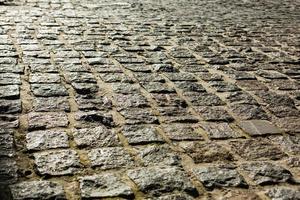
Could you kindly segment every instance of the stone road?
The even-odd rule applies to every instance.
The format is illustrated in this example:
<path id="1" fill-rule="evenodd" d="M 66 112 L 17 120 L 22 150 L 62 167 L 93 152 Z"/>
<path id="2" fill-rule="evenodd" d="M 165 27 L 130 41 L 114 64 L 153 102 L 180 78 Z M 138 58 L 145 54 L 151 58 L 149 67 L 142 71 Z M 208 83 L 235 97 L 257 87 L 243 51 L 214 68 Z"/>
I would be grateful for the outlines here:
<path id="1" fill-rule="evenodd" d="M 0 5 L 0 200 L 41 199 L 125 199 L 182 200 L 199 199 L 226 200 L 255 199 L 292 200 L 300 199 L 300 0 L 115 0 L 17 0 Z"/>

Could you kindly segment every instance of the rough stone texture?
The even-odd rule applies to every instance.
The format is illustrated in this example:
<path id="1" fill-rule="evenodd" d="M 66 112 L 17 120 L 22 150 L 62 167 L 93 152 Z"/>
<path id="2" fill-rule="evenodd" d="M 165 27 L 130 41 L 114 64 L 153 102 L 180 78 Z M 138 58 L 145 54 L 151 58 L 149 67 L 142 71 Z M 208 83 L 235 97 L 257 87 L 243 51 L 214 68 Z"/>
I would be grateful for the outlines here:
<path id="1" fill-rule="evenodd" d="M 77 129 L 73 131 L 73 134 L 74 140 L 77 146 L 81 148 L 86 147 L 104 147 L 117 146 L 119 145 L 119 141 L 117 135 L 112 131 L 108 129 L 103 126 L 99 126 L 94 128 L 89 128 Z"/>
<path id="2" fill-rule="evenodd" d="M 70 108 L 69 103 L 67 98 L 63 97 L 60 98 L 56 97 L 49 97 L 45 98 L 41 97 L 42 98 L 35 98 L 33 101 L 33 107 L 34 111 L 39 112 L 44 112 L 63 111 L 70 111 Z"/>
<path id="3" fill-rule="evenodd" d="M 11 190 L 13 197 L 13 199 L 19 200 L 30 199 L 48 199 L 46 200 L 53 199 L 66 199 L 65 197 L 65 193 L 62 185 L 59 184 L 54 182 L 48 181 L 25 181 L 27 182 L 22 182 L 11 186 Z"/>
<path id="4" fill-rule="evenodd" d="M 160 143 L 164 142 L 163 138 L 159 135 L 157 129 L 154 127 L 156 126 L 125 126 L 122 132 L 128 141 L 129 144 L 142 144 L 156 142 Z"/>
<path id="5" fill-rule="evenodd" d="M 240 122 L 239 126 L 247 133 L 252 136 L 257 136 L 271 134 L 277 134 L 281 133 L 281 130 L 280 130 L 269 122 L 265 120 L 253 120 L 249 121 L 244 121 Z"/>
<path id="6" fill-rule="evenodd" d="M 208 143 L 200 142 L 189 142 L 185 143 L 180 143 L 179 146 L 183 148 L 189 156 L 191 156 L 195 163 L 202 163 L 221 162 L 229 162 L 235 160 L 232 154 L 227 150 L 223 147 L 217 144 L 212 142 Z"/>
<path id="7" fill-rule="evenodd" d="M 18 176 L 17 173 L 18 169 L 17 164 L 13 158 L 10 158 L 0 157 L 0 185 L 5 185 L 16 182 Z"/>
<path id="8" fill-rule="evenodd" d="M 163 128 L 167 136 L 172 140 L 178 141 L 185 140 L 203 140 L 203 138 L 200 134 L 196 132 L 192 126 L 188 124 L 167 124 L 169 125 L 164 125 Z"/>
<path id="9" fill-rule="evenodd" d="M 272 188 L 267 190 L 265 194 L 271 199 L 274 200 L 296 200 L 300 199 L 300 190 L 298 189 L 294 189 L 286 187 L 280 187 L 276 188 Z"/>
<path id="10" fill-rule="evenodd" d="M 15 99 L 19 98 L 20 94 L 20 90 L 19 85 L 7 85 L 3 86 L 0 86 L 0 99 Z"/>
<path id="11" fill-rule="evenodd" d="M 232 129 L 229 125 L 230 124 L 224 123 L 201 123 L 201 125 L 200 126 L 205 130 L 208 135 L 209 138 L 212 139 L 223 139 L 236 138 L 243 137 L 238 132 Z"/>
<path id="12" fill-rule="evenodd" d="M 121 147 L 108 147 L 104 148 L 92 149 L 88 154 L 88 156 L 90 160 L 93 167 L 99 167 L 103 169 L 111 169 L 124 167 L 124 168 L 133 166 L 134 162 L 132 158 L 129 153 L 127 153 L 125 149 Z"/>
<path id="13" fill-rule="evenodd" d="M 204 186 L 208 188 L 225 187 L 247 187 L 247 184 L 244 179 L 237 171 L 237 170 L 224 167 L 216 167 L 211 166 L 213 167 L 198 167 L 192 170 L 198 179 L 202 182 Z"/>
<path id="14" fill-rule="evenodd" d="M 300 91 L 299 0 L 262 0 L 258 1 L 242 0 L 204 0 L 200 1 L 178 0 L 113 0 L 15 0 L 4 3 L 0 1 L 0 199 L 9 199 L 9 184 L 44 180 L 57 182 L 64 187 L 67 199 L 99 199 L 112 197 L 116 199 L 229 199 L 290 198 L 285 190 L 267 193 L 272 188 L 298 189 L 300 167 L 299 146 L 300 120 Z M 97 192 L 100 197 L 84 197 L 80 187 L 80 177 L 99 176 L 110 173 L 121 179 L 102 188 L 85 183 L 86 188 Z M 209 168 L 205 177 L 211 186 L 205 188 L 194 172 L 198 168 Z M 142 170 L 138 183 L 143 182 L 144 189 L 126 174 L 128 170 Z M 121 191 L 126 187 L 120 183 L 130 186 L 132 193 L 101 196 L 102 192 Z M 258 182 L 271 176 L 272 182 L 259 184 L 249 175 L 257 171 Z M 196 188 L 200 191 L 199 197 L 192 192 L 185 192 L 185 186 L 188 182 L 188 188 Z M 273 166 L 283 166 L 294 175 L 291 179 L 286 180 L 288 173 Z M 250 168 L 247 173 L 241 166 L 251 166 L 257 163 L 264 166 Z M 46 199 L 39 192 L 36 198 L 29 197 L 24 199 Z M 240 172 L 248 184 L 241 183 Z M 48 197 L 53 200 L 61 197 Z"/>
<path id="15" fill-rule="evenodd" d="M 184 191 L 192 196 L 198 196 L 198 192 L 196 188 L 192 185 L 188 178 L 187 174 L 179 168 L 175 167 L 168 167 L 170 168 L 162 167 L 153 167 L 149 168 L 141 168 L 127 171 L 128 176 L 134 181 L 142 192 L 150 194 L 156 196 L 161 196 L 163 193 L 172 192 L 176 190 L 180 191 Z"/>
<path id="16" fill-rule="evenodd" d="M 83 112 L 80 111 L 75 114 L 75 119 L 77 122 L 76 126 L 81 127 L 91 127 L 95 126 L 104 125 L 108 127 L 110 127 L 114 126 L 114 121 L 112 115 L 108 113 L 104 112 L 93 111 Z"/>
<path id="17" fill-rule="evenodd" d="M 81 194 L 83 198 L 97 198 L 114 197 L 118 197 L 131 198 L 134 196 L 133 192 L 129 186 L 116 175 L 112 173 L 103 173 L 91 176 L 86 176 L 79 178 Z"/>
<path id="18" fill-rule="evenodd" d="M 246 171 L 247 174 L 256 184 L 263 185 L 275 183 L 290 181 L 292 180 L 292 176 L 291 172 L 284 168 L 278 165 L 270 163 L 264 162 L 260 162 L 262 163 L 257 163 L 245 164 L 241 166 L 242 169 Z"/>
<path id="19" fill-rule="evenodd" d="M 36 131 L 27 133 L 26 138 L 27 144 L 26 146 L 28 150 L 41 150 L 58 148 L 62 148 L 69 147 L 68 136 L 66 132 L 63 131 L 47 130 L 45 131 Z"/>
<path id="20" fill-rule="evenodd" d="M 55 176 L 72 174 L 76 172 L 80 166 L 79 159 L 78 155 L 77 155 L 76 151 L 72 150 L 51 150 L 53 151 L 49 151 L 34 153 L 35 160 L 35 164 L 37 167 L 38 173 L 42 174 L 43 175 L 53 175 Z"/>
<path id="21" fill-rule="evenodd" d="M 281 149 L 274 145 L 268 140 L 264 139 L 246 139 L 248 140 L 238 141 L 233 141 L 228 144 L 230 144 L 233 151 L 243 158 L 247 160 L 276 160 L 280 159 L 288 157 L 287 156 Z"/>
<path id="22" fill-rule="evenodd" d="M 142 147 L 137 147 L 136 149 L 138 152 L 138 154 L 142 161 L 146 166 L 169 165 L 172 165 L 170 166 L 177 165 L 181 165 L 180 163 L 181 159 L 180 158 L 171 148 L 166 145 L 150 145 L 152 146 Z"/>
<path id="23" fill-rule="evenodd" d="M 28 119 L 29 129 L 33 130 L 36 129 L 42 129 L 60 127 L 66 127 L 69 123 L 68 119 L 66 114 L 61 112 L 59 113 L 42 113 L 32 112 L 28 114 Z"/>
<path id="24" fill-rule="evenodd" d="M 0 114 L 9 114 L 20 113 L 21 111 L 21 101 L 19 100 L 0 100 Z"/>
<path id="25" fill-rule="evenodd" d="M 63 85 L 59 84 L 32 84 L 32 91 L 35 96 L 45 97 L 58 96 L 67 96 L 68 94 L 67 90 L 66 89 Z"/>

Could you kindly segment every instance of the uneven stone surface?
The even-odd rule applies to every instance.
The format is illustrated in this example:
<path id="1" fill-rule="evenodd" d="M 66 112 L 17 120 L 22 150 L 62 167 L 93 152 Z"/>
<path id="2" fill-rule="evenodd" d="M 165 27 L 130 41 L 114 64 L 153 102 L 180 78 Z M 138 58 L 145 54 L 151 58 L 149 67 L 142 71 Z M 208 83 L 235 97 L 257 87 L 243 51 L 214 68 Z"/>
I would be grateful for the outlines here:
<path id="1" fill-rule="evenodd" d="M 30 150 L 42 150 L 56 148 L 60 148 L 69 147 L 68 140 L 68 135 L 63 131 L 55 131 L 47 130 L 45 131 L 36 131 L 27 133 L 26 137 L 27 145 L 27 149 Z"/>
<path id="2" fill-rule="evenodd" d="M 81 194 L 83 198 L 92 198 L 111 197 L 124 197 L 126 198 L 134 196 L 134 195 L 130 187 L 127 185 L 115 175 L 111 173 L 101 173 L 103 174 L 99 174 L 92 176 L 87 176 L 79 178 Z"/>
<path id="3" fill-rule="evenodd" d="M 242 176 L 234 169 L 232 169 L 224 167 L 198 167 L 200 168 L 196 168 L 193 170 L 197 178 L 203 183 L 205 187 L 209 188 L 222 187 L 245 187 L 248 185 L 247 184 Z"/>
<path id="4" fill-rule="evenodd" d="M 151 195 L 158 196 L 162 195 L 164 193 L 172 192 L 175 190 L 186 192 L 192 196 L 198 196 L 198 192 L 188 179 L 187 174 L 183 172 L 180 168 L 172 167 L 167 168 L 161 167 L 154 167 L 150 168 L 142 168 L 128 171 L 128 175 L 137 185 L 142 192 L 147 193 Z"/>
<path id="5" fill-rule="evenodd" d="M 130 153 L 127 153 L 125 149 L 121 147 L 108 147 L 104 148 L 92 149 L 88 154 L 88 156 L 91 161 L 91 165 L 94 167 L 99 167 L 103 169 L 111 169 L 125 167 L 129 167 L 134 165 L 133 160 L 129 154 Z"/>
<path id="6" fill-rule="evenodd" d="M 38 173 L 45 175 L 47 175 L 47 174 L 56 176 L 57 175 L 63 175 L 72 174 L 77 171 L 80 166 L 79 159 L 79 158 L 76 152 L 72 150 L 54 150 L 52 151 L 42 152 L 36 153 L 34 154 L 35 160 L 35 164 L 37 167 Z"/>
<path id="7" fill-rule="evenodd" d="M 48 181 L 25 181 L 27 182 L 22 182 L 11 186 L 12 196 L 13 194 L 13 199 L 21 200 L 26 199 L 65 199 L 65 193 L 63 188 L 60 184 Z"/>
<path id="8" fill-rule="evenodd" d="M 242 165 L 242 169 L 246 171 L 248 175 L 256 184 L 263 185 L 281 182 L 292 181 L 292 174 L 286 169 L 278 165 L 270 163 L 262 162 L 260 163 L 256 163 L 246 164 Z"/>
<path id="9" fill-rule="evenodd" d="M 300 31 L 300 2 L 293 0 L 230 0 L 204 0 L 200 1 L 178 0 L 157 1 L 153 0 L 0 0 L 0 199 L 66 199 L 70 200 L 89 199 L 159 199 L 164 200 L 195 199 L 234 200 L 247 199 L 251 200 L 270 199 L 298 199 L 300 173 L 300 53 L 299 39 Z"/>

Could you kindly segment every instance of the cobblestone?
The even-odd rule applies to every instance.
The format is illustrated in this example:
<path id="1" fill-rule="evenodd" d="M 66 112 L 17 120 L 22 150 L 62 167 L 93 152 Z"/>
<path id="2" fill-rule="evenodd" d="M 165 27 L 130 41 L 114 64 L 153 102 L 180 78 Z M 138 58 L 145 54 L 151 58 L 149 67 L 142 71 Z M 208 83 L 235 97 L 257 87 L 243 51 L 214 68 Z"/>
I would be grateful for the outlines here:
<path id="1" fill-rule="evenodd" d="M 244 1 L 206 0 L 201 1 L 175 0 L 156 1 L 152 0 L 81 0 L 0 0 L 0 199 L 152 199 L 298 199 L 300 160 L 299 156 L 300 110 L 299 24 L 300 20 L 299 1 L 285 0 Z"/>

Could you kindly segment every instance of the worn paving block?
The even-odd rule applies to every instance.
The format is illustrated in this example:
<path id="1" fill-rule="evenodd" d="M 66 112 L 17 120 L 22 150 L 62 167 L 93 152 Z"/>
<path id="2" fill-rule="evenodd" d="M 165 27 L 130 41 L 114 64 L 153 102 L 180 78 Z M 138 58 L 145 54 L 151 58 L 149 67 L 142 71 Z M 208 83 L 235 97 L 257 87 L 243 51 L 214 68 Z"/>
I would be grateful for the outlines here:
<path id="1" fill-rule="evenodd" d="M 147 168 L 140 168 L 129 170 L 127 173 L 130 178 L 135 182 L 140 190 L 145 193 L 153 195 L 158 197 L 167 192 L 180 191 L 184 192 L 194 197 L 199 196 L 199 193 L 195 187 L 191 183 L 189 179 L 187 174 L 180 168 L 176 167 L 151 167 Z"/>
<path id="2" fill-rule="evenodd" d="M 160 143 L 164 142 L 163 138 L 159 135 L 158 131 L 155 126 L 149 126 L 139 125 L 141 126 L 135 125 L 131 125 L 133 126 L 126 126 L 124 127 L 122 132 L 127 139 L 129 144 L 143 144 L 156 142 Z"/>
<path id="3" fill-rule="evenodd" d="M 67 127 L 67 126 L 69 123 L 66 113 L 59 112 L 57 113 L 46 113 L 32 112 L 28 114 L 28 125 L 30 130 L 39 129 L 43 129 L 59 127 Z"/>
<path id="4" fill-rule="evenodd" d="M 103 126 L 99 126 L 94 128 L 89 128 L 77 129 L 73 130 L 73 134 L 74 140 L 77 146 L 81 148 L 88 147 L 104 147 L 119 146 L 120 144 L 117 134 L 115 132 L 108 129 Z"/>
<path id="5" fill-rule="evenodd" d="M 19 200 L 30 199 L 43 199 L 47 200 L 54 199 L 66 199 L 64 190 L 62 185 L 61 184 L 49 181 L 25 181 L 20 183 L 10 186 L 13 199 Z"/>
<path id="6" fill-rule="evenodd" d="M 225 167 L 212 166 L 208 167 L 198 167 L 192 170 L 197 178 L 203 183 L 205 187 L 209 188 L 228 187 L 247 187 L 248 185 L 245 181 L 243 177 L 240 175 L 236 169 L 227 168 Z"/>
<path id="7" fill-rule="evenodd" d="M 123 181 L 118 177 L 119 175 L 112 173 L 102 173 L 100 174 L 96 174 L 96 175 L 80 177 L 79 180 L 80 184 L 81 196 L 84 198 L 97 198 L 114 197 L 133 198 L 134 196 L 132 189 Z"/>
<path id="8" fill-rule="evenodd" d="M 35 153 L 34 154 L 35 165 L 36 165 L 38 173 L 44 175 L 50 175 L 54 176 L 65 175 L 73 174 L 78 171 L 80 165 L 79 161 L 79 157 L 76 151 L 67 149 L 65 150 L 56 150 L 46 151 Z"/>
<path id="9" fill-rule="evenodd" d="M 124 148 L 120 147 L 108 147 L 104 148 L 101 148 L 93 149 L 88 152 L 88 157 L 91 162 L 92 167 L 98 167 L 104 169 L 105 169 L 126 168 L 134 166 L 134 162 L 132 157 L 131 156 Z"/>
<path id="10" fill-rule="evenodd" d="M 247 121 L 241 121 L 239 124 L 240 127 L 247 133 L 252 136 L 257 136 L 271 134 L 278 134 L 282 132 L 280 129 L 275 126 L 270 122 L 265 120 L 251 120 Z"/>
<path id="11" fill-rule="evenodd" d="M 235 159 L 232 154 L 228 150 L 214 142 L 181 142 L 183 143 L 179 143 L 179 146 L 184 149 L 187 154 L 192 158 L 195 163 L 203 163 L 220 162 L 224 162 L 226 163 L 234 161 Z"/>
<path id="12" fill-rule="evenodd" d="M 26 134 L 26 139 L 27 143 L 26 146 L 28 150 L 41 150 L 59 148 L 64 148 L 69 147 L 68 135 L 65 131 L 55 130 L 46 130 L 44 131 L 38 131 L 30 132 Z"/>
<path id="13" fill-rule="evenodd" d="M 241 165 L 241 169 L 243 169 L 252 180 L 253 181 L 257 184 L 261 185 L 265 185 L 290 181 L 292 181 L 293 176 L 290 171 L 277 164 L 275 164 L 267 162 L 253 162 L 255 163 L 243 164 Z"/>
<path id="14" fill-rule="evenodd" d="M 228 123 L 201 123 L 200 126 L 205 130 L 208 135 L 209 138 L 212 139 L 222 139 L 237 138 L 244 137 L 236 131 L 231 128 Z"/>

